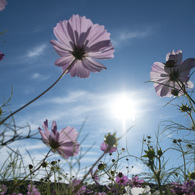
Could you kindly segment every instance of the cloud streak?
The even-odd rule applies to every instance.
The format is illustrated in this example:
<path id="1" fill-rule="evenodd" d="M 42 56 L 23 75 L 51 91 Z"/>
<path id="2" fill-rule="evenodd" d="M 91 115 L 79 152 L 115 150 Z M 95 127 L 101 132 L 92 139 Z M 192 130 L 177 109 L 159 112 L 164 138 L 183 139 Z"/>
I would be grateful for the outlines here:
<path id="1" fill-rule="evenodd" d="M 127 32 L 121 32 L 119 36 L 119 40 L 121 41 L 128 40 L 136 38 L 143 38 L 149 35 L 150 35 L 151 32 L 150 29 L 146 29 L 145 31 L 141 31 Z"/>
<path id="2" fill-rule="evenodd" d="M 141 31 L 141 30 L 130 31 L 128 30 L 124 30 L 117 33 L 116 34 L 115 38 L 112 41 L 115 46 L 116 47 L 124 43 L 125 43 L 129 42 L 128 43 L 133 40 L 136 39 L 140 39 L 138 38 L 142 39 L 151 35 L 152 33 L 152 29 L 152 28 L 150 27 L 146 28 L 147 29 Z"/>
<path id="3" fill-rule="evenodd" d="M 31 105 L 33 112 L 27 113 L 24 118 L 24 114 L 18 119 L 20 125 L 28 122 L 30 125 L 32 130 L 37 130 L 37 127 L 41 125 L 43 121 L 47 118 L 49 121 L 56 120 L 59 126 L 66 124 L 75 125 L 81 125 L 88 117 L 87 124 L 91 124 L 99 123 L 98 128 L 100 132 L 104 131 L 108 131 L 113 128 L 114 124 L 118 122 L 117 121 L 112 114 L 111 104 L 114 100 L 121 92 L 115 93 L 95 93 L 87 91 L 77 90 L 78 91 L 61 92 L 62 96 L 55 97 L 51 96 L 44 100 L 40 100 Z M 151 109 L 148 103 L 150 101 L 147 97 L 147 92 L 144 93 L 143 90 L 139 92 L 134 92 L 126 91 L 127 94 L 134 102 L 140 118 L 145 113 Z M 108 126 L 102 131 L 102 125 Z M 143 92 L 145 95 L 143 98 Z"/>
<path id="4" fill-rule="evenodd" d="M 50 77 L 49 75 L 46 76 L 39 73 L 34 73 L 33 75 L 32 73 L 31 79 L 35 80 L 44 81 L 48 80 Z"/>
<path id="5" fill-rule="evenodd" d="M 48 45 L 44 43 L 42 44 L 41 44 L 37 46 L 34 47 L 27 52 L 27 57 L 31 57 L 30 58 L 39 56 L 44 53 L 45 50 L 47 46 Z"/>

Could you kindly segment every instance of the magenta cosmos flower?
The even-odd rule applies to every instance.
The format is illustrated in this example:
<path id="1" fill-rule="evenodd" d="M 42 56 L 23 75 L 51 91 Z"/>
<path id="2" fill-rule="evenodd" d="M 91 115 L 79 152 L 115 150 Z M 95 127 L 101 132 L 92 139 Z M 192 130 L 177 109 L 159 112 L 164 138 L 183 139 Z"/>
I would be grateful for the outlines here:
<path id="1" fill-rule="evenodd" d="M 1 52 L 0 53 L 0 62 L 4 57 L 5 55 Z"/>
<path id="2" fill-rule="evenodd" d="M 5 9 L 5 5 L 7 5 L 7 1 L 5 0 L 0 0 L 0 11 L 1 11 Z"/>
<path id="3" fill-rule="evenodd" d="M 112 153 L 117 151 L 117 147 L 111 147 L 108 151 L 108 144 L 104 142 L 103 142 L 100 147 L 101 150 L 107 153 Z"/>
<path id="4" fill-rule="evenodd" d="M 195 58 L 188 58 L 187 60 L 183 61 L 182 60 L 182 51 L 180 50 L 176 51 L 175 53 L 173 49 L 172 52 L 167 54 L 166 57 L 166 63 L 156 62 L 153 64 L 151 73 L 150 74 L 150 78 L 154 83 L 155 90 L 158 96 L 164 97 L 162 96 L 170 97 L 173 95 L 182 95 L 184 90 L 184 85 L 186 89 L 187 88 L 193 88 L 193 84 L 189 79 L 190 70 L 194 67 L 195 67 Z"/>
<path id="5" fill-rule="evenodd" d="M 141 187 L 144 182 L 144 180 L 140 180 L 138 176 L 136 176 L 131 179 L 133 180 L 130 180 L 130 186 L 133 187 Z"/>
<path id="6" fill-rule="evenodd" d="M 123 175 L 123 173 L 119 172 L 119 173 L 116 177 L 116 183 L 120 184 L 121 185 L 126 185 L 130 182 L 129 181 L 128 177 Z"/>
<path id="7" fill-rule="evenodd" d="M 55 50 L 60 57 L 60 58 L 55 61 L 55 64 L 62 68 L 64 72 L 67 68 L 72 77 L 78 76 L 76 77 L 84 78 L 89 77 L 90 72 L 99 72 L 103 69 L 107 69 L 104 65 L 98 62 L 93 59 L 109 59 L 114 57 L 113 55 L 114 49 L 111 43 L 110 38 L 110 34 L 104 28 L 104 27 L 97 24 L 93 24 L 91 20 L 85 18 L 87 17 L 82 17 L 78 15 L 74 15 L 68 20 L 60 21 L 54 29 L 54 33 L 57 39 L 58 40 L 51 40 L 51 44 L 52 44 Z"/>
<path id="8" fill-rule="evenodd" d="M 42 126 L 44 131 L 44 132 L 42 131 L 40 127 L 38 129 L 42 137 L 43 141 L 47 146 L 51 147 L 52 152 L 56 152 L 57 151 L 60 155 L 66 159 L 67 159 L 71 156 L 74 156 L 78 154 L 80 145 L 76 142 L 78 134 L 74 128 L 70 127 L 63 128 L 59 133 L 57 130 L 57 125 L 55 121 L 53 121 L 52 126 L 52 130 L 51 134 L 50 131 L 48 129 L 48 120 L 47 120 L 45 121 L 44 122 Z"/>
<path id="9" fill-rule="evenodd" d="M 28 190 L 27 195 L 41 195 L 41 194 L 38 190 L 35 185 L 33 185 L 29 184 L 28 186 Z"/>
<path id="10" fill-rule="evenodd" d="M 182 184 L 178 183 L 172 183 L 170 187 L 170 190 L 176 194 L 183 194 L 181 195 L 185 194 L 194 195 L 195 185 L 194 181 L 190 180 L 188 180 Z"/>

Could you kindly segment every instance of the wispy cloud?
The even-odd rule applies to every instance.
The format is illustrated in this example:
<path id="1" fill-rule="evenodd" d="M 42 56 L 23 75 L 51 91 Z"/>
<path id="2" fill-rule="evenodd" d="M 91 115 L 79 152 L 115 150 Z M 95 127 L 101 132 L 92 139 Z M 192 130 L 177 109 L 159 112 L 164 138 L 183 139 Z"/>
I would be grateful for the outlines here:
<path id="1" fill-rule="evenodd" d="M 49 79 L 51 77 L 49 75 L 45 76 L 46 75 L 42 75 L 39 73 L 34 73 L 33 75 L 32 73 L 31 79 L 39 80 L 40 81 L 44 81 Z"/>
<path id="2" fill-rule="evenodd" d="M 150 35 L 151 35 L 152 31 L 151 29 L 153 28 L 149 27 L 143 30 L 133 30 L 135 31 L 129 30 L 124 30 L 117 33 L 116 34 L 115 38 L 112 41 L 115 46 L 119 46 L 121 44 L 125 42 L 125 43 L 135 39 L 142 38 L 144 38 Z"/>
<path id="3" fill-rule="evenodd" d="M 57 104 L 68 103 L 75 102 L 79 99 L 86 97 L 91 99 L 90 95 L 92 95 L 89 92 L 85 91 L 78 90 L 76 91 L 69 91 L 67 95 L 68 96 L 63 97 L 65 96 L 61 97 L 56 97 L 48 99 L 45 101 L 41 103 L 53 103 Z"/>
<path id="4" fill-rule="evenodd" d="M 59 125 L 59 126 L 64 125 L 64 121 L 66 121 L 66 125 L 68 123 L 75 125 L 81 125 L 85 119 L 88 119 L 86 124 L 91 124 L 98 123 L 98 128 L 96 129 L 100 132 L 106 132 L 113 128 L 113 127 L 118 120 L 113 120 L 113 115 L 111 105 L 112 101 L 121 93 L 108 93 L 100 94 L 87 91 L 78 90 L 76 91 L 69 91 L 68 93 L 61 92 L 62 96 L 55 97 L 51 96 L 44 100 L 40 100 L 35 103 L 31 107 L 34 111 L 25 115 L 25 118 L 23 114 L 19 120 L 21 125 L 27 122 L 31 125 L 31 129 L 37 130 L 37 127 L 41 125 L 46 118 L 50 121 L 55 119 Z M 142 91 L 133 93 L 128 91 L 126 92 L 132 100 L 136 106 L 139 115 L 139 119 L 145 113 L 149 110 L 151 110 L 149 102 L 150 100 L 147 96 L 145 91 L 145 95 L 143 98 L 143 89 Z M 43 109 L 36 109 L 41 108 Z"/>
<path id="5" fill-rule="evenodd" d="M 143 38 L 149 35 L 150 33 L 150 29 L 146 29 L 145 31 L 141 31 L 127 32 L 121 32 L 119 36 L 119 40 L 123 41 L 124 40 L 128 40 L 136 38 Z"/>
<path id="6" fill-rule="evenodd" d="M 42 44 L 41 44 L 32 48 L 27 52 L 27 56 L 31 58 L 32 57 L 38 56 L 42 54 L 43 54 L 43 53 L 47 46 L 48 45 L 44 43 Z"/>

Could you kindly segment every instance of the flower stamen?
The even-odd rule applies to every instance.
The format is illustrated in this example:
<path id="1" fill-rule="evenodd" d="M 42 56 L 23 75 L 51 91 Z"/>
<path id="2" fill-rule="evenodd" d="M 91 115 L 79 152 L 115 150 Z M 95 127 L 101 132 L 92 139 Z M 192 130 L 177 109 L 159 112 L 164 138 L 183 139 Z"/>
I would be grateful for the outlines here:
<path id="1" fill-rule="evenodd" d="M 84 56 L 85 52 L 82 46 L 81 48 L 75 46 L 73 50 L 72 55 L 78 60 L 82 60 Z"/>

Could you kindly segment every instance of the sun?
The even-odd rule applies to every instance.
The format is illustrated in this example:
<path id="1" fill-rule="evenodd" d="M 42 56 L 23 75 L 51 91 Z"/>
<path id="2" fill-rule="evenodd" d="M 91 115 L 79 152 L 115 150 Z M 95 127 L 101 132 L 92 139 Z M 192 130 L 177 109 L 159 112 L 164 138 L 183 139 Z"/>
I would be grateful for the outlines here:
<path id="1" fill-rule="evenodd" d="M 123 93 L 119 95 L 115 96 L 111 102 L 110 107 L 111 105 L 111 110 L 113 117 L 114 117 L 123 121 L 125 121 L 129 120 L 134 121 L 136 117 L 137 112 L 136 109 L 136 104 L 137 104 L 136 100 L 131 97 L 127 94 Z"/>

